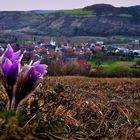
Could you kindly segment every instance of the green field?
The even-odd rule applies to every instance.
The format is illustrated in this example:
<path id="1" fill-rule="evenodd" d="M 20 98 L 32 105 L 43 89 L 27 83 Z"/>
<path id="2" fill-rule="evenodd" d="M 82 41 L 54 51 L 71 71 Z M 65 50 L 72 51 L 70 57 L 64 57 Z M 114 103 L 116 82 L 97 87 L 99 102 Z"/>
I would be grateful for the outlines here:
<path id="1" fill-rule="evenodd" d="M 103 71 L 107 72 L 111 72 L 118 69 L 131 70 L 136 68 L 130 68 L 138 61 L 140 61 L 140 58 L 135 58 L 131 61 L 121 61 L 117 60 L 119 61 L 115 60 L 109 60 L 102 62 L 100 66 Z M 96 65 L 95 61 L 88 61 L 88 64 L 90 64 L 94 67 L 92 68 L 96 68 L 97 67 L 97 63 Z"/>
<path id="2" fill-rule="evenodd" d="M 92 15 L 94 13 L 91 11 L 80 9 L 74 9 L 72 10 L 64 10 L 64 14 L 75 15 Z"/>
<path id="3" fill-rule="evenodd" d="M 107 61 L 109 62 L 104 62 L 102 65 L 103 70 L 107 72 L 110 72 L 117 69 L 128 69 L 126 70 L 131 69 L 131 65 L 132 67 L 135 63 L 136 62 L 126 61 L 119 61 L 113 62 L 109 61 L 111 62 Z"/>

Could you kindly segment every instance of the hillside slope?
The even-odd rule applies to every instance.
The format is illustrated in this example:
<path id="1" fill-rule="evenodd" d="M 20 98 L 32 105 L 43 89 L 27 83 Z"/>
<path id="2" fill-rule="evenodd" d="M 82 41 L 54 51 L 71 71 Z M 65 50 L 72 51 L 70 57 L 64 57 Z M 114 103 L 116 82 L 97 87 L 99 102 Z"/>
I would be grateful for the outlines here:
<path id="1" fill-rule="evenodd" d="M 59 11 L 51 13 L 47 13 L 47 11 L 41 12 L 37 12 L 32 11 L 28 12 L 0 12 L 0 31 L 6 33 L 4 32 L 8 33 L 12 31 L 15 32 L 20 32 L 31 35 L 40 35 L 57 36 L 61 35 L 68 36 L 78 36 L 109 35 L 140 35 L 140 6 L 126 7 L 117 8 L 110 5 L 106 5 L 102 4 L 100 5 L 96 5 L 90 6 L 78 11 L 77 10 L 73 11 L 66 11 L 68 12 Z M 88 11 L 86 12 L 83 11 Z"/>

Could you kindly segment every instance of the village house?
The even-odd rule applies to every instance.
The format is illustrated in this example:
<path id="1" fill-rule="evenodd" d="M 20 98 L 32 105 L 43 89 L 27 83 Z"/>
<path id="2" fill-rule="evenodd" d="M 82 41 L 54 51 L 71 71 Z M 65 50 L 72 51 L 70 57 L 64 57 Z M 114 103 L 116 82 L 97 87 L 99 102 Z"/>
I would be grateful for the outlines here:
<path id="1" fill-rule="evenodd" d="M 134 57 L 135 56 L 136 56 L 140 57 L 140 50 L 133 50 Z"/>

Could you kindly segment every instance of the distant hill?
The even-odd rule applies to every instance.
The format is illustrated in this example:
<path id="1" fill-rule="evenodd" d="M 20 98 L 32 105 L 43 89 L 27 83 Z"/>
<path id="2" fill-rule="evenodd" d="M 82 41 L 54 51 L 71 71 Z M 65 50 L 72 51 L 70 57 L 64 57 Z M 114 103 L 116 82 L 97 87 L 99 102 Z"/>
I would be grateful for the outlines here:
<path id="1" fill-rule="evenodd" d="M 98 5 L 93 5 L 80 9 L 67 10 L 59 11 L 37 10 L 25 12 L 24 11 L 18 12 L 14 11 L 8 12 L 0 12 L 0 32 L 3 33 L 15 32 L 18 33 L 18 32 L 23 33 L 29 35 L 40 35 L 45 36 L 43 35 L 52 36 L 58 36 L 62 35 L 67 36 L 91 36 L 96 35 L 100 36 L 113 35 L 140 35 L 140 6 L 124 7 L 115 7 L 111 5 L 103 4 L 96 4 Z"/>
<path id="2" fill-rule="evenodd" d="M 115 7 L 111 5 L 105 4 L 95 4 L 97 5 L 93 5 L 83 8 L 86 10 L 90 10 L 95 12 L 93 13 L 96 13 L 98 15 L 117 15 L 124 14 L 133 16 L 137 15 L 137 16 L 139 15 L 140 17 L 140 5 L 128 7 Z"/>

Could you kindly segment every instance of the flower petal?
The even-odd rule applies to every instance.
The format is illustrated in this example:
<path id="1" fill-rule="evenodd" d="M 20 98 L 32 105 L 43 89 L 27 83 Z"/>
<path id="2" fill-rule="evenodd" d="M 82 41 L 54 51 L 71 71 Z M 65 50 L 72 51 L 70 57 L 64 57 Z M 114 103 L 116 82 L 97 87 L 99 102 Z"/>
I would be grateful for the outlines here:
<path id="1" fill-rule="evenodd" d="M 32 74 L 34 82 L 35 80 L 36 82 L 39 78 L 41 74 L 37 71 L 34 70 Z"/>
<path id="2" fill-rule="evenodd" d="M 40 73 L 41 73 L 42 76 L 46 71 L 47 67 L 47 65 L 43 64 L 35 64 L 37 65 L 33 65 L 34 69 Z"/>
<path id="3" fill-rule="evenodd" d="M 11 67 L 7 76 L 7 81 L 9 85 L 14 85 L 16 82 L 19 70 L 19 65 L 20 67 L 19 61 L 15 60 L 17 61 L 14 61 Z"/>
<path id="4" fill-rule="evenodd" d="M 10 59 L 12 61 L 18 60 L 20 57 L 20 55 L 21 51 L 16 51 L 18 52 L 13 53 Z"/>
<path id="5" fill-rule="evenodd" d="M 30 81 L 30 82 L 34 84 L 39 78 L 41 75 L 41 73 L 37 71 L 32 67 L 29 72 L 28 75 L 29 73 L 28 78 Z"/>
<path id="6" fill-rule="evenodd" d="M 13 52 L 14 52 L 12 47 L 9 45 L 8 44 L 6 51 L 5 50 L 5 55 L 4 56 L 9 59 L 11 59 Z"/>
<path id="7" fill-rule="evenodd" d="M 12 64 L 12 62 L 7 58 L 2 65 L 3 74 L 6 76 L 7 76 L 11 68 Z"/>
<path id="8" fill-rule="evenodd" d="M 9 72 L 9 75 L 14 75 L 12 76 L 17 77 L 19 70 L 19 63 L 16 59 L 16 61 L 14 61 Z"/>

